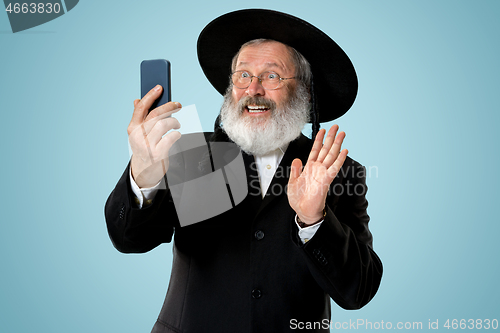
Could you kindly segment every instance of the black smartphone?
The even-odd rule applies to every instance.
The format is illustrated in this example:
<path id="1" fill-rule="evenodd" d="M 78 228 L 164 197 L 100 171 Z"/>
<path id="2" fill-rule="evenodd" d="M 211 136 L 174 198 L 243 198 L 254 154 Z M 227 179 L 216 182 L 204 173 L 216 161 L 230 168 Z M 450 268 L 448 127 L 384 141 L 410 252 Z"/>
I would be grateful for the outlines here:
<path id="1" fill-rule="evenodd" d="M 163 59 L 157 59 L 153 60 L 145 60 L 141 62 L 141 99 L 153 88 L 157 85 L 161 85 L 163 89 L 162 95 L 154 102 L 149 111 L 154 109 L 158 106 L 171 101 L 171 70 L 170 61 Z"/>

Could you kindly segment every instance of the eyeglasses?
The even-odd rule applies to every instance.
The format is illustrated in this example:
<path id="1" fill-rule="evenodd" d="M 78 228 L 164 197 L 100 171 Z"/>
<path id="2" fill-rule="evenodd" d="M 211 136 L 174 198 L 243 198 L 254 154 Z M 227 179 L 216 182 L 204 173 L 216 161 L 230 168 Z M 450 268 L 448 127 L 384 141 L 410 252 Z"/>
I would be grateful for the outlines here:
<path id="1" fill-rule="evenodd" d="M 231 74 L 232 84 L 240 89 L 244 89 L 249 87 L 254 77 L 257 78 L 262 85 L 264 89 L 269 90 L 274 90 L 278 88 L 283 80 L 295 79 L 295 77 L 286 78 L 282 78 L 276 73 L 271 71 L 265 72 L 258 76 L 251 75 L 246 71 L 236 71 Z"/>

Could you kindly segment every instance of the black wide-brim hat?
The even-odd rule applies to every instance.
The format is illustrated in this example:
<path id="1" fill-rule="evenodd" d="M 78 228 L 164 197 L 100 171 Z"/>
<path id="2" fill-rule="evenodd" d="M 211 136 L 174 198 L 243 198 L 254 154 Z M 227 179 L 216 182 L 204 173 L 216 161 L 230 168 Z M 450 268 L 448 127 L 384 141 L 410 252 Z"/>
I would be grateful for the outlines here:
<path id="1" fill-rule="evenodd" d="M 313 91 L 315 103 L 314 109 L 319 115 L 319 122 L 325 122 L 333 120 L 345 114 L 353 104 L 357 94 L 358 84 L 355 70 L 348 56 L 332 39 L 316 27 L 301 19 L 287 14 L 275 11 L 262 9 L 247 9 L 227 13 L 211 21 L 203 30 L 198 38 L 197 49 L 200 64 L 207 78 L 219 93 L 223 95 L 226 91 L 228 86 L 232 59 L 243 44 L 251 40 L 261 38 L 274 40 L 293 47 L 305 57 L 310 63 L 313 76 Z"/>

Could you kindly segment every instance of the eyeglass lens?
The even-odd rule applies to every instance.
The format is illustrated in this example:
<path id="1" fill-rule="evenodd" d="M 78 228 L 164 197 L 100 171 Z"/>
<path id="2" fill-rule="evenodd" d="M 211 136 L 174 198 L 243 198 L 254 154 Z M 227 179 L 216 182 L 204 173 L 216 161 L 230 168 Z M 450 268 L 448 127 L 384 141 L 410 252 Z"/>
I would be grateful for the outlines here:
<path id="1" fill-rule="evenodd" d="M 251 83 L 254 77 L 260 80 L 262 86 L 266 89 L 276 89 L 280 83 L 280 77 L 277 73 L 273 72 L 265 72 L 258 76 L 251 76 L 248 72 L 242 71 L 237 71 L 232 74 L 232 81 L 235 86 L 239 88 L 247 88 Z"/>

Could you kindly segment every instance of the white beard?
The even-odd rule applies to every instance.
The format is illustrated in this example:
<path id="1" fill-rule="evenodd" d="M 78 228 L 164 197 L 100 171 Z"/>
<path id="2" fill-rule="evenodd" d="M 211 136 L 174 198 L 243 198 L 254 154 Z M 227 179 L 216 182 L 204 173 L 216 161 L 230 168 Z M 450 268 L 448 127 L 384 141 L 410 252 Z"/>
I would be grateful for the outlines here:
<path id="1" fill-rule="evenodd" d="M 309 120 L 310 101 L 310 96 L 304 85 L 299 83 L 294 91 L 288 93 L 293 96 L 286 101 L 284 105 L 277 107 L 275 102 L 261 97 L 252 97 L 248 96 L 241 99 L 236 103 L 233 98 L 230 87 L 224 96 L 224 102 L 221 108 L 221 119 L 222 127 L 224 131 L 232 141 L 236 143 L 242 150 L 249 154 L 258 155 L 264 155 L 288 144 L 299 136 L 304 126 Z M 261 117 L 254 117 L 242 116 L 246 106 L 251 104 L 260 105 L 264 104 L 269 107 L 270 116 L 265 119 L 258 119 Z"/>

